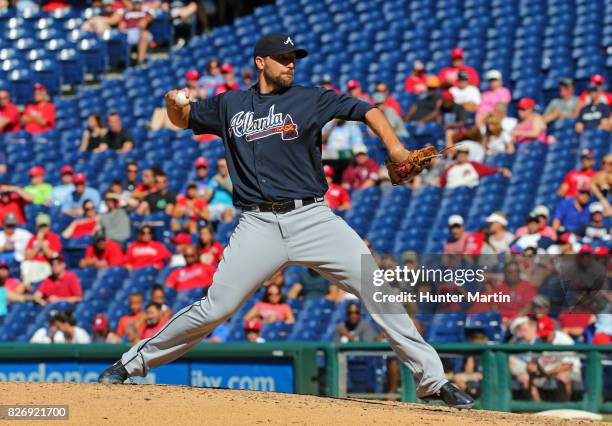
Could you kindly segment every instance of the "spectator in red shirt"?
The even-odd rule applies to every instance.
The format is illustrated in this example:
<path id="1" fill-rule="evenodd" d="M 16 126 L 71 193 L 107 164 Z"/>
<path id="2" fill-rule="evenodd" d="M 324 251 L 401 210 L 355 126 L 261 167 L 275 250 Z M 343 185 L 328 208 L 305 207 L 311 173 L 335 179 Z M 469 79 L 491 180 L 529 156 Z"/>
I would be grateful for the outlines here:
<path id="1" fill-rule="evenodd" d="M 55 127 L 55 106 L 51 103 L 45 86 L 37 82 L 34 87 L 34 103 L 27 105 L 22 116 L 22 122 L 25 131 L 29 133 L 39 133 L 49 131 Z"/>
<path id="2" fill-rule="evenodd" d="M 366 146 L 360 145 L 353 148 L 354 164 L 349 165 L 345 170 L 342 177 L 343 186 L 348 189 L 363 189 L 375 185 L 379 178 L 379 167 L 375 160 L 368 157 L 368 150 Z"/>
<path id="3" fill-rule="evenodd" d="M 590 185 L 591 179 L 598 173 L 593 168 L 595 163 L 595 159 L 592 150 L 588 149 L 583 149 L 580 156 L 581 164 L 581 170 L 571 170 L 566 174 L 558 191 L 558 196 L 571 197 L 575 196 L 578 187 Z"/>
<path id="4" fill-rule="evenodd" d="M 440 186 L 450 188 L 454 188 L 463 186 L 474 187 L 478 185 L 481 177 L 483 177 L 498 173 L 502 174 L 509 179 L 512 176 L 511 171 L 505 168 L 491 167 L 479 162 L 469 161 L 469 147 L 465 145 L 460 145 L 456 147 L 455 162 L 445 170 L 440 178 Z"/>
<path id="5" fill-rule="evenodd" d="M 186 266 L 173 270 L 166 280 L 165 285 L 178 291 L 184 291 L 199 288 L 209 287 L 212 283 L 215 270 L 211 265 L 199 262 L 197 250 L 191 246 L 186 249 L 184 256 L 186 261 Z"/>
<path id="6" fill-rule="evenodd" d="M 0 185 L 0 222 L 4 223 L 5 216 L 11 213 L 15 215 L 18 225 L 22 225 L 26 223 L 25 213 L 24 209 L 25 205 L 33 201 L 33 197 L 21 188 L 11 185 Z"/>
<path id="7" fill-rule="evenodd" d="M 328 186 L 328 189 L 325 195 L 325 200 L 330 208 L 342 211 L 349 210 L 351 207 L 350 196 L 347 190 L 338 183 L 333 182 L 334 172 L 333 168 L 325 164 L 324 169 Z"/>
<path id="8" fill-rule="evenodd" d="M 130 244 L 127 250 L 126 257 L 126 268 L 131 269 L 137 269 L 150 266 L 160 269 L 164 266 L 164 263 L 171 255 L 170 251 L 160 242 L 153 240 L 153 231 L 152 227 L 148 225 L 143 225 L 138 232 L 137 241 Z"/>
<path id="9" fill-rule="evenodd" d="M 147 305 L 145 312 L 145 326 L 143 331 L 140 337 L 143 339 L 151 338 L 161 330 L 163 326 L 167 323 L 167 319 L 163 319 L 161 306 L 156 303 L 152 302 Z"/>
<path id="10" fill-rule="evenodd" d="M 98 218 L 94 202 L 89 199 L 82 203 L 83 217 L 73 220 L 62 233 L 62 237 L 65 239 L 72 239 L 91 236 L 93 235 L 98 224 Z"/>
<path id="11" fill-rule="evenodd" d="M 537 293 L 537 288 L 529 282 L 521 279 L 520 272 L 520 268 L 518 264 L 515 260 L 511 259 L 505 262 L 504 275 L 504 281 L 494 288 L 494 293 L 499 293 L 510 296 L 511 301 L 507 303 L 500 302 L 496 306 L 498 311 L 502 316 L 505 322 L 509 325 L 509 320 L 517 316 L 524 307 L 530 304 Z"/>
<path id="12" fill-rule="evenodd" d="M 401 108 L 400 104 L 395 98 L 390 95 L 389 89 L 386 83 L 382 82 L 377 82 L 375 86 L 375 92 L 383 94 L 385 98 L 384 105 L 385 105 L 391 108 L 396 112 L 398 116 L 402 117 Z"/>
<path id="13" fill-rule="evenodd" d="M 172 228 L 174 232 L 180 232 L 184 230 L 190 233 L 196 233 L 200 221 L 206 223 L 210 221 L 210 214 L 207 201 L 205 197 L 198 194 L 198 188 L 196 182 L 188 182 L 186 194 L 177 196 L 174 212 L 174 216 L 172 220 Z"/>
<path id="14" fill-rule="evenodd" d="M 20 130 L 20 121 L 19 112 L 17 106 L 11 102 L 10 96 L 8 90 L 0 90 L 0 132 L 15 132 Z"/>
<path id="15" fill-rule="evenodd" d="M 152 35 L 147 29 L 149 25 L 153 20 L 153 16 L 148 9 L 143 8 L 143 0 L 133 0 L 127 4 L 126 8 L 120 11 L 122 15 L 122 19 L 117 28 L 126 33 L 129 46 L 137 45 L 137 59 L 139 64 L 144 63 L 149 43 L 152 41 Z"/>
<path id="16" fill-rule="evenodd" d="M 593 74 L 590 79 L 590 85 L 596 86 L 597 91 L 601 94 L 601 102 L 606 104 L 612 106 L 612 93 L 605 92 L 605 77 L 600 74 Z M 579 109 L 592 102 L 592 100 L 588 91 L 583 91 L 579 98 Z"/>
<path id="17" fill-rule="evenodd" d="M 418 94 L 425 93 L 427 90 L 427 77 L 425 73 L 425 68 L 423 62 L 418 60 L 413 63 L 413 70 L 411 75 L 406 78 L 405 83 L 405 90 L 407 93 Z"/>
<path id="18" fill-rule="evenodd" d="M 448 219 L 448 225 L 450 233 L 450 236 L 443 249 L 444 254 L 476 254 L 480 252 L 480 244 L 475 234 L 465 232 L 463 217 L 455 214 L 450 216 Z"/>
<path id="19" fill-rule="evenodd" d="M 439 77 L 443 85 L 452 86 L 457 84 L 458 76 L 459 72 L 463 71 L 467 73 L 469 77 L 468 80 L 469 84 L 478 87 L 480 86 L 480 79 L 476 70 L 464 63 L 464 51 L 460 48 L 455 48 L 451 50 L 451 66 L 443 68 L 439 73 Z"/>
<path id="20" fill-rule="evenodd" d="M 209 225 L 207 226 L 201 227 L 199 232 L 198 247 L 200 254 L 200 261 L 213 266 L 216 267 L 221 260 L 223 252 L 223 247 L 219 242 L 215 240 L 215 234 L 213 228 Z"/>
<path id="21" fill-rule="evenodd" d="M 94 234 L 94 243 L 88 246 L 84 257 L 80 262 L 80 268 L 86 268 L 103 269 L 116 266 L 122 266 L 124 262 L 124 255 L 121 246 L 117 243 L 115 241 L 106 239 L 104 232 L 99 230 Z"/>
<path id="22" fill-rule="evenodd" d="M 569 335 L 573 338 L 582 339 L 586 328 L 596 322 L 596 316 L 588 309 L 581 306 L 577 306 L 572 308 L 565 310 L 559 315 L 558 319 L 561 330 Z"/>
<path id="23" fill-rule="evenodd" d="M 57 257 L 60 254 L 62 247 L 61 239 L 58 235 L 51 231 L 51 223 L 49 215 L 43 213 L 39 213 L 36 218 L 37 233 L 31 238 L 26 247 L 26 260 L 34 260 L 44 262 Z"/>
<path id="24" fill-rule="evenodd" d="M 142 177 L 142 182 L 136 185 L 132 195 L 135 199 L 139 200 L 143 200 L 147 195 L 153 192 L 157 191 L 155 179 L 155 175 L 153 169 L 149 168 L 143 170 Z"/>
<path id="25" fill-rule="evenodd" d="M 223 64 L 220 69 L 223 79 L 223 83 L 218 86 L 215 94 L 220 94 L 232 90 L 239 90 L 239 86 L 235 79 L 234 67 L 230 64 Z"/>
<path id="26" fill-rule="evenodd" d="M 373 105 L 373 103 L 371 99 L 366 93 L 362 91 L 360 83 L 356 80 L 349 80 L 346 85 L 346 88 L 349 95 L 353 97 L 358 98 Z"/>
<path id="27" fill-rule="evenodd" d="M 82 301 L 82 289 L 78 276 L 72 272 L 67 270 L 63 256 L 60 254 L 50 260 L 52 275 L 43 281 L 36 291 L 35 296 L 38 299 L 43 299 L 49 303 L 65 302 L 74 303 Z"/>
<path id="28" fill-rule="evenodd" d="M 119 337 L 124 338 L 130 343 L 136 343 L 139 341 L 145 326 L 145 314 L 143 310 L 144 301 L 142 295 L 138 293 L 130 293 L 128 300 L 128 305 L 130 310 L 130 314 L 122 316 L 119 320 L 116 333 Z"/>

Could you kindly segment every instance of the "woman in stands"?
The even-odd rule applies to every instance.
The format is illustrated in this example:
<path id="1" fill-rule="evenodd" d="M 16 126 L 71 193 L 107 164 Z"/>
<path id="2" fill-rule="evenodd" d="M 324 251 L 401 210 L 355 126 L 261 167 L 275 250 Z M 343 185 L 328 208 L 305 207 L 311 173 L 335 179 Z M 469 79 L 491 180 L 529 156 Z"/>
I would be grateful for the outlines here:
<path id="1" fill-rule="evenodd" d="M 99 148 L 101 144 L 106 142 L 106 137 L 108 130 L 104 127 L 102 119 L 99 114 L 92 113 L 88 116 L 87 123 L 87 128 L 83 131 L 80 148 L 80 151 L 100 152 Z"/>
<path id="2" fill-rule="evenodd" d="M 66 239 L 71 239 L 89 236 L 93 235 L 98 223 L 98 216 L 94 202 L 88 199 L 82 205 L 84 215 L 82 218 L 78 218 L 72 221 L 68 227 L 62 232 L 62 237 Z"/>
<path id="3" fill-rule="evenodd" d="M 530 98 L 522 98 L 517 104 L 519 118 L 519 122 L 512 134 L 515 143 L 519 144 L 534 141 L 546 143 L 546 124 L 541 114 L 537 113 L 534 109 L 536 104 L 534 100 Z"/>
<path id="4" fill-rule="evenodd" d="M 219 242 L 215 240 L 215 236 L 214 229 L 209 225 L 200 228 L 198 242 L 198 246 L 200 254 L 200 261 L 203 263 L 209 264 L 216 267 L 219 263 L 222 257 L 223 247 Z"/>
<path id="5" fill-rule="evenodd" d="M 513 142 L 511 133 L 502 127 L 502 121 L 500 117 L 490 112 L 485 121 L 486 128 L 483 139 L 483 144 L 487 155 L 506 154 L 514 154 L 515 150 L 515 146 Z"/>
<path id="6" fill-rule="evenodd" d="M 279 321 L 283 321 L 287 324 L 291 324 L 295 322 L 295 319 L 291 307 L 286 303 L 279 287 L 275 285 L 271 285 L 266 288 L 266 291 L 261 301 L 256 303 L 254 307 L 244 316 L 244 321 L 248 321 L 260 319 L 262 323 L 267 323 Z"/>

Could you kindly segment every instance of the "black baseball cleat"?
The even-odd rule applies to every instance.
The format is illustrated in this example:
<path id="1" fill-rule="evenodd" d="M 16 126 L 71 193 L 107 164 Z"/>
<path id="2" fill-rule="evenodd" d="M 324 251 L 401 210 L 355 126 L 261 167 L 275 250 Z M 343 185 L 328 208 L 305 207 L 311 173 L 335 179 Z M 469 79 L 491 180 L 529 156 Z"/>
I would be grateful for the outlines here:
<path id="1" fill-rule="evenodd" d="M 118 361 L 110 367 L 101 373 L 98 379 L 98 383 L 109 384 L 121 384 L 125 382 L 129 377 L 128 373 L 121 363 L 121 361 Z"/>
<path id="2" fill-rule="evenodd" d="M 442 386 L 439 391 L 432 395 L 420 398 L 426 401 L 433 400 L 440 400 L 447 404 L 448 406 L 456 408 L 471 408 L 474 404 L 474 400 L 472 397 L 461 390 L 454 384 L 450 382 L 448 382 Z"/>

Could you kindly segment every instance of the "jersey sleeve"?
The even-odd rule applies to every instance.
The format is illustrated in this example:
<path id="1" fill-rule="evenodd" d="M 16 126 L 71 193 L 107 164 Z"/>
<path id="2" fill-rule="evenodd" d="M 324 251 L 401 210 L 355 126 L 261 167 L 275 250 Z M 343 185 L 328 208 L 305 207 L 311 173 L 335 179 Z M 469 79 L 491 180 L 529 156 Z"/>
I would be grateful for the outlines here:
<path id="1" fill-rule="evenodd" d="M 191 104 L 190 114 L 188 121 L 188 128 L 192 129 L 195 134 L 213 134 L 221 137 L 222 135 L 223 124 L 222 109 L 222 100 L 225 94 L 221 94 L 213 97 L 207 98 L 202 101 L 196 102 Z"/>
<path id="2" fill-rule="evenodd" d="M 322 126 L 332 119 L 337 118 L 352 121 L 359 121 L 364 122 L 366 114 L 373 106 L 368 103 L 345 94 L 337 94 L 331 90 L 319 89 L 319 95 L 317 101 L 317 107 L 319 124 Z"/>

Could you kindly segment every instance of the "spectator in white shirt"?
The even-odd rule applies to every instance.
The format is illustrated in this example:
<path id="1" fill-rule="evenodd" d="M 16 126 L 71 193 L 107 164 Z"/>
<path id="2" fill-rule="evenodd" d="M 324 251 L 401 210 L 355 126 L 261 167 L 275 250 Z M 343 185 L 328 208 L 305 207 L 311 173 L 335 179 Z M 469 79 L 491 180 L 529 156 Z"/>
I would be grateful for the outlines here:
<path id="1" fill-rule="evenodd" d="M 55 320 L 55 323 L 58 330 L 53 336 L 53 343 L 62 343 L 85 344 L 91 343 L 91 339 L 87 331 L 77 326 L 75 320 L 70 312 L 59 313 Z"/>
<path id="2" fill-rule="evenodd" d="M 4 219 L 4 229 L 0 233 L 0 253 L 5 254 L 13 253 L 14 259 L 18 262 L 22 262 L 25 257 L 25 250 L 28 243 L 32 236 L 30 232 L 24 229 L 17 227 L 17 217 L 12 213 L 8 213 Z"/>
<path id="3" fill-rule="evenodd" d="M 361 129 L 357 122 L 347 121 L 339 119 L 335 119 L 324 126 L 322 140 L 325 145 L 326 143 L 326 152 L 332 156 L 340 151 L 351 150 L 356 147 L 363 145 L 363 137 Z"/>
<path id="4" fill-rule="evenodd" d="M 491 247 L 494 249 L 497 254 L 502 253 L 509 253 L 511 244 L 515 238 L 514 235 L 506 230 L 508 223 L 505 213 L 497 211 L 487 217 L 486 221 L 489 225 L 489 237 L 488 241 Z"/>
<path id="5" fill-rule="evenodd" d="M 464 71 L 460 71 L 458 74 L 457 86 L 451 87 L 450 90 L 453 96 L 454 102 L 463 106 L 466 111 L 471 112 L 475 112 L 479 107 L 481 100 L 481 95 L 478 88 L 469 84 L 469 77 L 468 73 Z"/>

